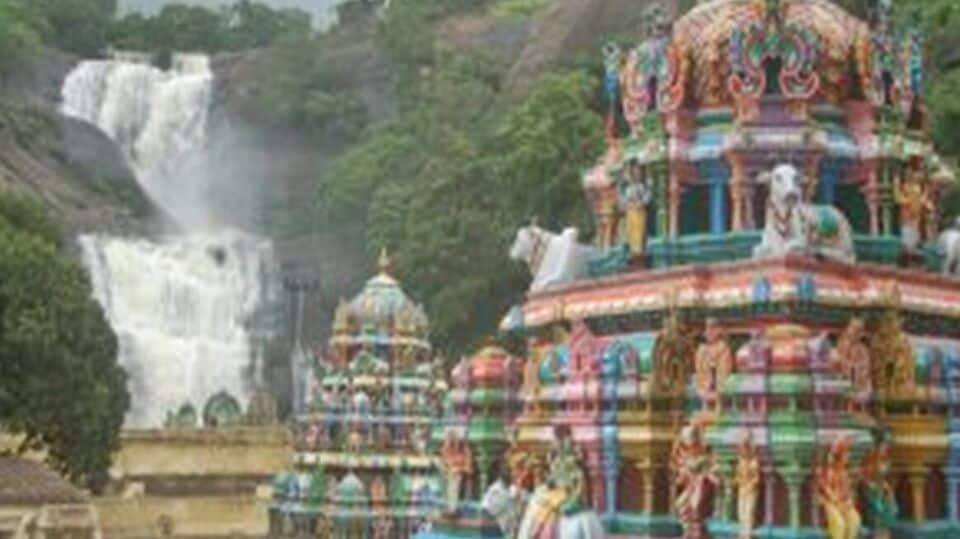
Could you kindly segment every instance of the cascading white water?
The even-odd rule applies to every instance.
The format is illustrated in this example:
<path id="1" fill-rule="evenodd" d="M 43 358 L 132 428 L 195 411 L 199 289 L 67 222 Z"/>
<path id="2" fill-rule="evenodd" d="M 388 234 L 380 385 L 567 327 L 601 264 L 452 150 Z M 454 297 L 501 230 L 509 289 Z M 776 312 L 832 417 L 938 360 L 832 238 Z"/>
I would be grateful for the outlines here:
<path id="1" fill-rule="evenodd" d="M 119 359 L 130 375 L 131 409 L 126 419 L 126 428 L 160 427 L 167 413 L 188 402 L 199 410 L 213 394 L 224 390 L 245 404 L 249 393 L 248 375 L 254 360 L 251 321 L 267 296 L 272 254 L 269 242 L 223 227 L 212 210 L 216 200 L 208 174 L 206 127 L 212 89 L 212 78 L 207 57 L 198 55 L 176 55 L 170 72 L 130 60 L 83 61 L 66 79 L 63 89 L 63 112 L 98 126 L 125 152 L 145 192 L 182 230 L 160 240 L 88 235 L 79 238 L 86 264 L 92 276 L 95 297 L 102 304 L 119 339 Z"/>

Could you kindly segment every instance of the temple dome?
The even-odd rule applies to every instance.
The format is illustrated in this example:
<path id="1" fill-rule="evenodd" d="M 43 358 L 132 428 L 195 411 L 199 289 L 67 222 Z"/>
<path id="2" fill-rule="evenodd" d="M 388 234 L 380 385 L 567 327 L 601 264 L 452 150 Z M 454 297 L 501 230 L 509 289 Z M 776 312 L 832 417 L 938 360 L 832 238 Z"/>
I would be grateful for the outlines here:
<path id="1" fill-rule="evenodd" d="M 384 336 L 400 336 L 424 338 L 428 331 L 429 323 L 422 307 L 411 300 L 404 292 L 399 283 L 390 273 L 390 261 L 385 251 L 380 258 L 380 272 L 368 281 L 360 293 L 349 302 L 342 302 L 335 313 L 334 328 L 334 335 L 358 335 L 375 333 Z"/>
<path id="2" fill-rule="evenodd" d="M 752 71 L 764 79 L 767 74 L 764 57 L 777 57 L 780 64 L 779 72 L 786 74 L 789 68 L 799 68 L 798 76 L 789 81 L 794 93 L 812 92 L 814 101 L 840 102 L 850 94 L 850 82 L 856 78 L 851 71 L 851 66 L 859 66 L 858 53 L 871 37 L 869 25 L 828 0 L 713 0 L 698 5 L 674 23 L 673 40 L 682 61 L 681 68 L 686 78 L 686 99 L 704 106 L 725 106 L 733 102 L 732 75 Z M 753 40 L 778 25 L 780 40 Z"/>

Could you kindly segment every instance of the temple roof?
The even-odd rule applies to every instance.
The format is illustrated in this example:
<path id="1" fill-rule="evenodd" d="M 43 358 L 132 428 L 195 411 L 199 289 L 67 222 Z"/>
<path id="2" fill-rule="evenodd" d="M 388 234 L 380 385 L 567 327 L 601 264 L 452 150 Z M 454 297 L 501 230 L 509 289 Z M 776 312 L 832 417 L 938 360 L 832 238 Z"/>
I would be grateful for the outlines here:
<path id="1" fill-rule="evenodd" d="M 379 273 L 369 280 L 359 294 L 349 302 L 343 301 L 336 310 L 333 332 L 335 336 L 348 335 L 369 340 L 377 336 L 388 336 L 425 338 L 430 324 L 422 307 L 411 300 L 404 292 L 400 284 L 391 274 L 389 255 L 384 251 L 381 255 L 379 263 Z"/>
<path id="2" fill-rule="evenodd" d="M 89 501 L 85 495 L 53 471 L 41 464 L 23 459 L 0 457 L 0 506 L 7 505 L 27 505 L 83 503 Z"/>
<path id="3" fill-rule="evenodd" d="M 784 44 L 799 57 L 807 57 L 814 62 L 813 70 L 820 78 L 818 97 L 835 103 L 846 95 L 851 61 L 856 59 L 857 44 L 870 38 L 869 25 L 829 0 L 781 0 L 777 2 L 766 0 L 713 0 L 696 6 L 674 23 L 674 40 L 688 61 L 688 97 L 707 106 L 730 102 L 729 77 L 735 70 L 731 63 L 737 34 L 747 34 L 766 25 L 765 15 L 779 6 L 780 22 L 784 28 L 790 27 L 799 30 L 796 41 Z M 748 56 L 760 54 L 760 49 L 743 51 Z"/>

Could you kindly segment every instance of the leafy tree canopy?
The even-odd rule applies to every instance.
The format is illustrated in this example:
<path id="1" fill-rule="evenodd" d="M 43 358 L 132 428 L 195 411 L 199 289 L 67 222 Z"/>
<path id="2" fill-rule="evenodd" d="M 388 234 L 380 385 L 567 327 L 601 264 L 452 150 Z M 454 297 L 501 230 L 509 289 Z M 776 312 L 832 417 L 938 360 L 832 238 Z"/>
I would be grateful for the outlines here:
<path id="1" fill-rule="evenodd" d="M 166 5 L 158 14 L 148 17 L 138 13 L 132 13 L 114 22 L 110 27 L 107 38 L 113 48 L 154 53 L 164 56 L 173 51 L 185 51 L 213 53 L 254 49 L 267 46 L 279 39 L 303 40 L 312 34 L 310 15 L 299 9 L 274 9 L 264 4 L 247 0 L 240 0 L 234 4 L 215 10 L 200 6 L 174 3 Z"/>
<path id="2" fill-rule="evenodd" d="M 60 233 L 37 205 L 3 194 L 0 198 L 0 429 L 24 437 L 20 450 L 41 449 L 47 451 L 49 463 L 79 484 L 96 490 L 105 484 L 112 454 L 117 447 L 117 438 L 129 400 L 126 388 L 126 375 L 116 362 L 116 339 L 99 306 L 92 298 L 87 275 L 80 265 L 60 249 Z"/>

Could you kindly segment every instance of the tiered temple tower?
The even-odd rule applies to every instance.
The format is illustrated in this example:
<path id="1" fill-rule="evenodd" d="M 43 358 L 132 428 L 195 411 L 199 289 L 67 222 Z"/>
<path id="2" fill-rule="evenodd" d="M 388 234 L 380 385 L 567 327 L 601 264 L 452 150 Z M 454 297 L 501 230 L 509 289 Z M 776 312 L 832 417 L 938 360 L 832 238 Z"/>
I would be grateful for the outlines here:
<path id="1" fill-rule="evenodd" d="M 604 48 L 609 109 L 607 150 L 582 181 L 597 233 L 584 275 L 571 260 L 550 286 L 535 287 L 500 329 L 527 337 L 529 351 L 523 385 L 525 408 L 517 423 L 520 444 L 532 453 L 531 467 L 542 467 L 552 438 L 551 424 L 569 425 L 587 479 L 581 496 L 602 516 L 607 533 L 634 536 L 718 536 L 837 537 L 851 525 L 904 537 L 939 537 L 958 532 L 957 372 L 960 367 L 960 282 L 943 265 L 940 229 L 953 218 L 940 212 L 940 195 L 955 178 L 933 149 L 923 94 L 922 41 L 918 33 L 894 27 L 889 2 L 876 2 L 867 21 L 858 19 L 829 0 L 708 0 L 673 22 L 653 13 L 640 45 L 611 44 Z M 565 239 L 529 226 L 536 256 L 531 271 L 542 273 L 543 252 Z"/>
<path id="2" fill-rule="evenodd" d="M 521 380 L 523 360 L 513 356 L 500 346 L 490 343 L 471 357 L 463 357 L 453 369 L 451 375 L 452 389 L 447 400 L 445 421 L 434 430 L 434 442 L 440 456 L 444 480 L 444 492 L 442 508 L 432 522 L 432 534 L 418 535 L 422 539 L 433 537 L 463 537 L 478 538 L 503 536 L 498 523 L 481 505 L 482 498 L 493 483 L 504 478 L 509 466 L 508 452 L 512 439 L 513 424 L 520 410 L 519 389 Z"/>
<path id="3" fill-rule="evenodd" d="M 276 477 L 271 508 L 271 536 L 311 534 L 315 536 L 353 539 L 409 537 L 434 513 L 435 500 L 439 499 L 438 458 L 428 450 L 431 427 L 440 420 L 442 395 L 447 389 L 445 377 L 434 362 L 428 336 L 428 321 L 421 307 L 410 300 L 390 272 L 390 262 L 385 252 L 381 257 L 379 274 L 367 282 L 360 294 L 350 302 L 342 302 L 336 312 L 332 336 L 323 358 L 317 357 L 311 411 L 297 418 L 296 456 L 291 470 Z"/>

